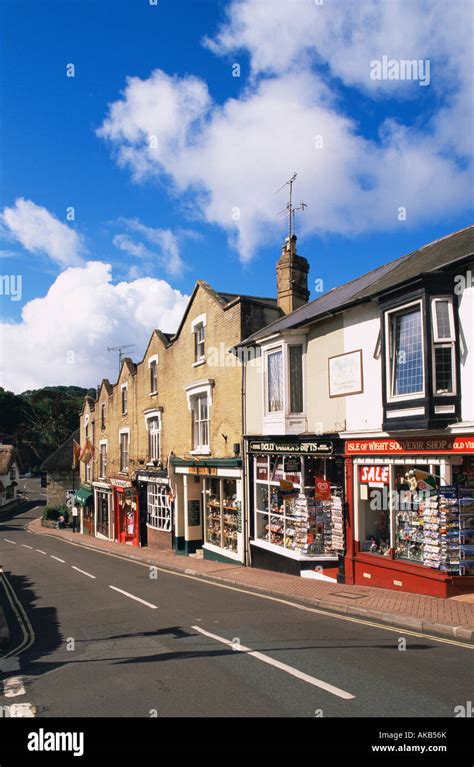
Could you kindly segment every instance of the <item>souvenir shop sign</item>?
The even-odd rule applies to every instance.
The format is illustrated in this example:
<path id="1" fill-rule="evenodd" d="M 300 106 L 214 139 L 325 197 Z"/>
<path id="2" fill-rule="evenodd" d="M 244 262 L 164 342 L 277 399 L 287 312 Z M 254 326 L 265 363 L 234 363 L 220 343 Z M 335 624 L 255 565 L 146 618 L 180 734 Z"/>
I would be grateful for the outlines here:
<path id="1" fill-rule="evenodd" d="M 362 455 L 379 454 L 428 454 L 451 453 L 457 454 L 468 453 L 474 453 L 474 436 L 437 436 L 431 437 L 418 438 L 369 440 L 347 440 L 345 446 L 347 454 Z"/>
<path id="2" fill-rule="evenodd" d="M 333 452 L 333 445 L 332 441 L 328 440 L 300 441 L 284 440 L 279 441 L 253 440 L 249 442 L 249 453 L 270 453 L 296 455 L 331 455 Z"/>

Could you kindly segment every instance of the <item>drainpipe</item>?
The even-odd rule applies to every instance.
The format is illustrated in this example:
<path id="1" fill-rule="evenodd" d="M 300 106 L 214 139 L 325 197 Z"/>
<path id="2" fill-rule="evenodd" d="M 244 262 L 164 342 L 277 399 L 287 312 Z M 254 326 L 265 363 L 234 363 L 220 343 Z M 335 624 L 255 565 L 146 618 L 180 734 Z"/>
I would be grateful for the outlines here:
<path id="1" fill-rule="evenodd" d="M 242 531 L 244 542 L 244 566 L 251 566 L 251 558 L 247 532 L 248 528 L 248 505 L 247 501 L 248 497 L 247 452 L 247 444 L 244 436 L 246 433 L 246 365 L 244 361 L 241 361 L 242 370 L 241 385 L 242 432 L 242 522 Z"/>

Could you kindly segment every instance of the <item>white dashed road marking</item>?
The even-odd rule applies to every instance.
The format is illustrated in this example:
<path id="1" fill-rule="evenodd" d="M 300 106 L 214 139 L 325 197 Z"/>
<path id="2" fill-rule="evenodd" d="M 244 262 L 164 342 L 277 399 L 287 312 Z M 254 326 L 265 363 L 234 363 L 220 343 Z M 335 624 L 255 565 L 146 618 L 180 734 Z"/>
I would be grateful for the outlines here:
<path id="1" fill-rule="evenodd" d="M 16 542 L 13 541 L 9 539 L 4 538 L 5 541 L 14 545 L 16 545 Z"/>
<path id="2" fill-rule="evenodd" d="M 312 685 L 322 689 L 336 696 L 347 700 L 354 699 L 355 696 L 343 690 L 323 681 L 309 675 L 259 652 L 253 651 L 249 648 L 243 645 L 235 643 L 220 636 L 208 632 L 197 626 L 191 626 L 194 630 L 199 632 L 204 635 L 231 647 L 235 650 L 244 653 L 264 662 Z"/>
<path id="3" fill-rule="evenodd" d="M 90 578 L 94 579 L 97 577 L 85 571 L 84 571 L 79 568 L 75 566 L 72 566 L 72 569 L 74 569 L 79 572 L 89 577 Z"/>
<path id="4" fill-rule="evenodd" d="M 151 608 L 152 609 L 158 609 L 156 605 L 154 605 L 144 600 L 125 591 L 111 585 L 108 587 L 122 594 Z"/>
<path id="5" fill-rule="evenodd" d="M 25 694 L 25 690 L 22 679 L 21 677 L 11 677 L 7 679 L 3 682 L 4 690 L 4 697 L 9 698 L 16 697 Z"/>
<path id="6" fill-rule="evenodd" d="M 42 550 L 38 549 L 36 549 L 37 552 L 42 554 L 45 555 L 46 555 L 46 552 Z"/>
<path id="7" fill-rule="evenodd" d="M 29 703 L 22 703 L 20 704 L 11 704 L 8 708 L 8 716 L 11 718 L 32 718 L 36 716 L 36 708 Z"/>
<path id="8" fill-rule="evenodd" d="M 25 544 L 21 544 L 21 546 L 29 549 L 33 549 L 33 547 Z"/>
<path id="9" fill-rule="evenodd" d="M 62 559 L 53 555 L 50 555 L 50 557 L 62 563 L 65 563 L 65 560 Z"/>

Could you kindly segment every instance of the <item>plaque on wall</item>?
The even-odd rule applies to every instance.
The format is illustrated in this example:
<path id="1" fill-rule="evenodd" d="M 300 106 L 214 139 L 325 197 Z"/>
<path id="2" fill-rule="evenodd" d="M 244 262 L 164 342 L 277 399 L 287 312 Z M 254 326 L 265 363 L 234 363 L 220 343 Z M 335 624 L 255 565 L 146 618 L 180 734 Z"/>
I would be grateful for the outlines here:
<path id="1" fill-rule="evenodd" d="M 188 501 L 188 526 L 200 526 L 200 499 Z"/>

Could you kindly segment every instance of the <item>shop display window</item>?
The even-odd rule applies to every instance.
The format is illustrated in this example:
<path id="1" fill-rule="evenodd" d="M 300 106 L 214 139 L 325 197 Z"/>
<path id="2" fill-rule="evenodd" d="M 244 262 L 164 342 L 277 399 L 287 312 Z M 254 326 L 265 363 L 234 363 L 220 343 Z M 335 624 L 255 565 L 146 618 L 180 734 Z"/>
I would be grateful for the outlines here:
<path id="1" fill-rule="evenodd" d="M 419 465 L 408 467 L 404 465 L 395 465 L 393 469 L 394 473 L 394 492 L 393 503 L 395 518 L 395 557 L 416 562 L 423 563 L 425 535 L 424 513 L 427 506 L 427 501 L 432 493 L 436 492 L 435 484 L 430 488 L 422 478 L 431 476 L 429 465 Z M 433 529 L 434 535 L 437 530 Z"/>
<path id="2" fill-rule="evenodd" d="M 205 482 L 206 510 L 206 542 L 219 547 L 236 553 L 238 548 L 238 516 L 240 512 L 240 502 L 237 498 L 237 481 L 232 479 L 210 478 Z"/>
<path id="3" fill-rule="evenodd" d="M 362 497 L 359 502 L 361 521 L 361 547 L 362 551 L 382 556 L 390 556 L 390 510 L 388 507 L 388 495 L 384 487 L 372 487 L 365 485 L 361 485 L 362 491 Z"/>
<path id="4" fill-rule="evenodd" d="M 441 476 L 441 463 L 424 464 L 415 462 L 411 464 L 403 461 L 385 465 L 363 464 L 358 466 L 359 535 L 363 552 L 390 557 L 393 546 L 393 558 L 432 568 L 451 575 L 474 575 L 474 488 L 455 482 L 448 486 Z M 454 479 L 461 478 L 465 483 L 465 466 L 452 466 Z"/>
<path id="5" fill-rule="evenodd" d="M 336 550 L 343 550 L 343 520 L 342 491 L 333 487 L 331 498 L 325 501 L 318 501 L 315 497 L 315 479 L 319 476 L 325 476 L 326 467 L 322 459 L 305 456 L 260 455 L 255 458 L 255 538 L 260 540 L 304 556 L 314 556 L 320 554 L 336 555 Z"/>

